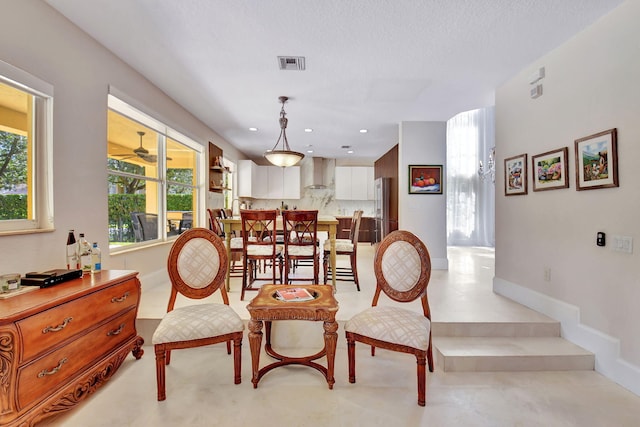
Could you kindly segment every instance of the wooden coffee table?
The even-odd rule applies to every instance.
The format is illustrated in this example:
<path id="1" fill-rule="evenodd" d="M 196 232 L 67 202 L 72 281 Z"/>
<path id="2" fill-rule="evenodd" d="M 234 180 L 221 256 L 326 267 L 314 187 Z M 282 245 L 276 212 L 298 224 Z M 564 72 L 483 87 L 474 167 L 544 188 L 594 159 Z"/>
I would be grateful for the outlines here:
<path id="1" fill-rule="evenodd" d="M 252 379 L 253 387 L 257 388 L 259 380 L 268 372 L 277 367 L 294 364 L 309 366 L 321 372 L 326 378 L 329 388 L 332 389 L 335 382 L 334 377 L 334 367 L 338 325 L 335 319 L 338 308 L 338 303 L 333 294 L 333 287 L 329 285 L 271 285 L 262 285 L 257 295 L 247 306 L 250 316 L 249 325 L 249 340 L 252 362 Z M 303 357 L 290 357 L 282 355 L 273 350 L 271 343 L 271 322 L 279 320 L 293 320 L 324 321 L 324 348 L 316 354 Z M 276 290 L 290 288 L 305 288 L 316 298 L 308 301 L 281 301 L 275 297 Z M 260 369 L 259 362 L 261 348 L 263 320 L 266 324 L 266 336 L 265 350 L 268 355 L 278 360 Z M 327 368 L 313 361 L 326 355 Z"/>

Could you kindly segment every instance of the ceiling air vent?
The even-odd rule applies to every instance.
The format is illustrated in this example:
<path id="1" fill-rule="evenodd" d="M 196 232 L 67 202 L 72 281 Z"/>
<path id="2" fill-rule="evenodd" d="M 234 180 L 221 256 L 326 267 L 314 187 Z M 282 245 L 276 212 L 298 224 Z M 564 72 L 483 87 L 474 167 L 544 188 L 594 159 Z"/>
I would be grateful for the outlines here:
<path id="1" fill-rule="evenodd" d="M 305 70 L 305 57 L 285 56 L 278 56 L 278 59 L 280 70 Z"/>

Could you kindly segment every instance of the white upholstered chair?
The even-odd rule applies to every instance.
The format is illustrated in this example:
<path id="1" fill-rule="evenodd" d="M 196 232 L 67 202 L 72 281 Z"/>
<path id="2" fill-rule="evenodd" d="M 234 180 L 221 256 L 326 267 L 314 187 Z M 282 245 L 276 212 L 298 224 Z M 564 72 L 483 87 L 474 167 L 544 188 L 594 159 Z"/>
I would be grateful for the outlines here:
<path id="1" fill-rule="evenodd" d="M 224 285 L 227 271 L 227 253 L 222 240 L 213 231 L 203 228 L 193 228 L 184 232 L 175 240 L 169 254 L 167 266 L 172 287 L 167 312 L 152 336 L 156 359 L 157 389 L 158 401 L 165 400 L 165 366 L 170 364 L 171 350 L 204 346 L 223 342 L 227 343 L 227 353 L 231 354 L 231 342 L 233 341 L 234 384 L 239 384 L 241 380 L 241 345 L 243 336 L 244 324 L 236 312 L 230 307 L 227 293 Z M 222 295 L 223 303 L 206 303 L 174 308 L 178 292 L 189 299 L 201 299 L 209 296 L 219 289 Z"/>
<path id="2" fill-rule="evenodd" d="M 374 257 L 374 270 L 377 283 L 371 307 L 351 318 L 345 325 L 348 355 L 349 377 L 350 383 L 355 383 L 355 341 L 371 345 L 371 353 L 374 357 L 376 347 L 415 355 L 417 362 L 418 405 L 425 406 L 426 375 L 425 366 L 426 360 L 432 373 L 434 368 L 432 352 L 431 325 L 431 317 L 427 294 L 427 288 L 430 278 L 431 268 L 430 257 L 426 247 L 414 234 L 401 230 L 390 233 L 380 244 Z M 411 302 L 421 297 L 422 313 L 403 308 L 396 304 L 389 306 L 377 306 L 381 291 L 391 299 L 399 303 Z"/>

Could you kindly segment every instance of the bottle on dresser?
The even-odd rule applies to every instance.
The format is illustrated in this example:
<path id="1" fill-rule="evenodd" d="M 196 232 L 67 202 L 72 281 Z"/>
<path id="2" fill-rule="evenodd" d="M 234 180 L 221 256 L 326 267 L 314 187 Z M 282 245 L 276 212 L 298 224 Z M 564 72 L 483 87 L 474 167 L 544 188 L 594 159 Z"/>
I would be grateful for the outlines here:
<path id="1" fill-rule="evenodd" d="M 78 251 L 80 262 L 80 267 L 83 271 L 83 274 L 91 272 L 91 246 L 88 242 L 84 235 L 84 233 L 80 233 L 78 243 Z"/>
<path id="2" fill-rule="evenodd" d="M 93 242 L 93 244 L 91 250 L 91 274 L 96 273 L 101 271 L 101 251 L 99 247 L 98 246 L 97 242 Z"/>
<path id="3" fill-rule="evenodd" d="M 69 230 L 66 247 L 66 255 L 67 269 L 74 270 L 80 268 L 78 253 L 78 246 L 75 237 L 74 230 Z"/>

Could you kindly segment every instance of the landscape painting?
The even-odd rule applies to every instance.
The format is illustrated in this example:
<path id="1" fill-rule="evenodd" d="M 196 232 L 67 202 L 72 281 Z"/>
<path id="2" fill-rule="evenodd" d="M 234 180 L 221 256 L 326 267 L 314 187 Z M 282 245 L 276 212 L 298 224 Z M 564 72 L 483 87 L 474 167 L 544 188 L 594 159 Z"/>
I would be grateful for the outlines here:
<path id="1" fill-rule="evenodd" d="M 576 169 L 576 187 L 577 191 L 610 187 L 618 187 L 617 154 L 617 132 L 615 128 L 575 140 Z"/>
<path id="2" fill-rule="evenodd" d="M 566 147 L 560 149 L 532 156 L 533 186 L 533 191 L 540 191 L 567 188 L 569 188 L 567 154 L 568 156 L 568 148 Z"/>

